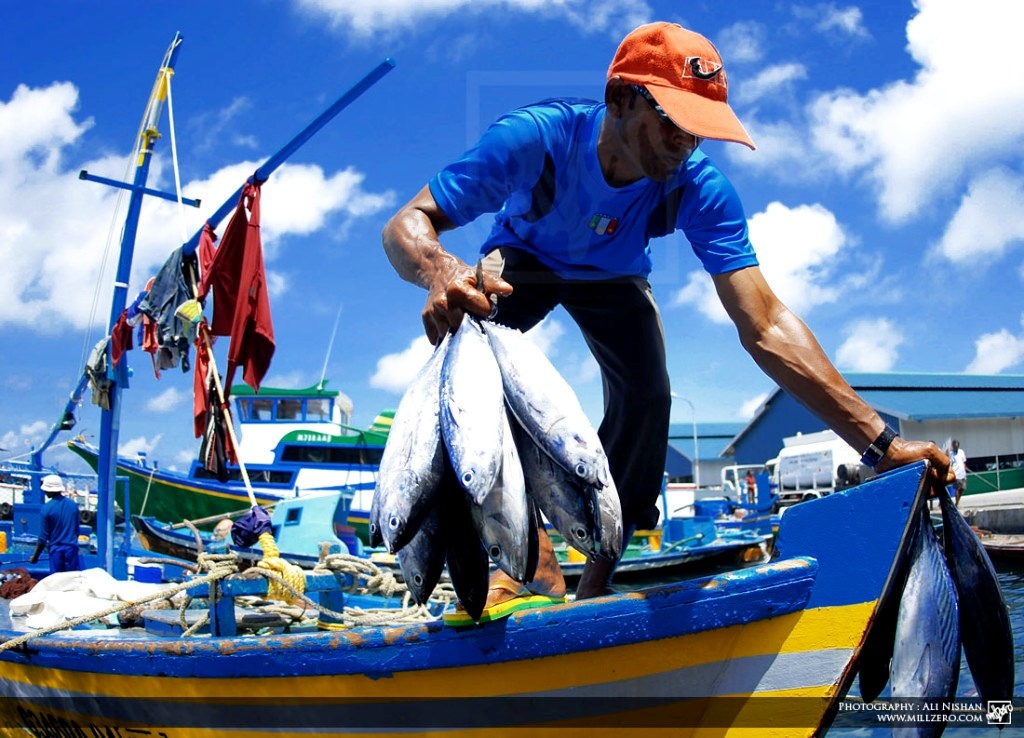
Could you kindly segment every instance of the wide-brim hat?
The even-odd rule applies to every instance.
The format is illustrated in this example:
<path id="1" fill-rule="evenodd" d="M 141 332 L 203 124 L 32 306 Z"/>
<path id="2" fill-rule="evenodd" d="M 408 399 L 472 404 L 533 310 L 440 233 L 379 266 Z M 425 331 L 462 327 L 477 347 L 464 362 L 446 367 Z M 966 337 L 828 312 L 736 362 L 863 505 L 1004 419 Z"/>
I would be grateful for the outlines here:
<path id="1" fill-rule="evenodd" d="M 617 76 L 627 82 L 640 85 L 647 89 L 667 115 L 680 127 L 699 137 L 741 143 L 752 149 L 757 148 L 727 101 L 728 84 L 722 59 L 714 45 L 706 37 L 673 23 L 657 22 L 640 26 L 625 37 L 618 49 L 608 71 L 608 79 Z"/>
<path id="2" fill-rule="evenodd" d="M 64 484 L 60 476 L 55 474 L 44 476 L 41 483 L 41 487 L 44 492 L 64 492 L 65 488 Z"/>

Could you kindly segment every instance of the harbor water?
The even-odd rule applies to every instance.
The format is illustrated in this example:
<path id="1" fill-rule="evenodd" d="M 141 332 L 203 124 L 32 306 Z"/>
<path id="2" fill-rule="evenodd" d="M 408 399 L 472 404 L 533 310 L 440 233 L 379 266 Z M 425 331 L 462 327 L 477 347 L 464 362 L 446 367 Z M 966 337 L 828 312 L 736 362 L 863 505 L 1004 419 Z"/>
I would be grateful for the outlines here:
<path id="1" fill-rule="evenodd" d="M 1014 642 L 1015 666 L 1014 712 L 1009 715 L 1010 725 L 1001 729 L 985 721 L 969 725 L 948 725 L 942 736 L 950 738 L 978 738 L 985 735 L 1001 738 L 1024 735 L 1024 563 L 1010 565 L 996 561 L 995 566 L 1006 603 L 1009 610 Z M 842 718 L 838 720 L 826 734 L 826 738 L 889 738 L 892 734 L 891 725 L 868 725 L 876 720 L 874 714 L 869 713 L 856 716 L 857 727 L 844 727 Z M 978 697 L 966 660 L 962 657 L 957 696 L 957 702 L 976 701 Z M 858 695 L 858 686 L 856 682 L 849 692 L 852 699 Z M 887 690 L 880 699 L 888 699 Z"/>

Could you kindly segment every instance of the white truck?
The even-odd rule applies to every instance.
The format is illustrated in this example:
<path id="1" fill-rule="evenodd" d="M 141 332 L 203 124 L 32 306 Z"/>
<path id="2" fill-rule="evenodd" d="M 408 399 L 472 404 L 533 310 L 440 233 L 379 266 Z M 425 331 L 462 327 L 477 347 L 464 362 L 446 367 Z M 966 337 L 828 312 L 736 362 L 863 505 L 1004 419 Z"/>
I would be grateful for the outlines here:
<path id="1" fill-rule="evenodd" d="M 824 497 L 836 491 L 858 484 L 874 474 L 871 469 L 860 462 L 860 454 L 830 430 L 820 432 L 794 435 L 783 439 L 784 445 L 777 456 L 765 465 L 772 470 L 772 479 L 780 509 L 799 502 Z"/>

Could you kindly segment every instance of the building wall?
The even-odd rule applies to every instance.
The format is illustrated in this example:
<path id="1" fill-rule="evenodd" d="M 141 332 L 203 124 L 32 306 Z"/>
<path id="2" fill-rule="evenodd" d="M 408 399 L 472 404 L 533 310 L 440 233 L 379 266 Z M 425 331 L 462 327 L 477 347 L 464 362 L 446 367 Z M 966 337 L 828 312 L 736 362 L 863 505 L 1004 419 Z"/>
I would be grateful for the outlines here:
<path id="1" fill-rule="evenodd" d="M 901 435 L 910 440 L 931 440 L 942 446 L 948 438 L 956 438 L 967 455 L 978 457 L 1024 453 L 1024 418 L 964 418 L 922 421 L 903 421 L 900 427 Z"/>

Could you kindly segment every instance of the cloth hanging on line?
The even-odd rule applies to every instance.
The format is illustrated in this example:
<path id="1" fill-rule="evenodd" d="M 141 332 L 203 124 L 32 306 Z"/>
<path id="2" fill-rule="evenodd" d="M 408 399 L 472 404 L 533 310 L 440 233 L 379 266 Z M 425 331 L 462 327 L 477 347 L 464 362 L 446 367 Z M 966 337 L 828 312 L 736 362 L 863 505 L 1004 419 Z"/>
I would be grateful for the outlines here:
<path id="1" fill-rule="evenodd" d="M 192 289 L 186 277 L 190 270 L 193 275 L 197 268 L 195 254 L 184 256 L 183 249 L 179 247 L 173 251 L 156 276 L 146 296 L 139 304 L 138 309 L 156 323 L 157 342 L 159 347 L 155 355 L 157 369 L 168 369 L 180 364 L 182 371 L 189 371 L 189 344 L 186 325 L 175 312 L 179 305 L 192 298 Z"/>
<path id="2" fill-rule="evenodd" d="M 246 183 L 237 207 L 225 231 L 209 269 L 203 277 L 200 289 L 201 301 L 212 288 L 214 301 L 211 334 L 230 336 L 225 390 L 229 391 L 237 366 L 243 367 L 243 380 L 257 391 L 269 367 L 275 348 L 274 335 L 265 275 L 260 232 L 260 184 Z"/>

